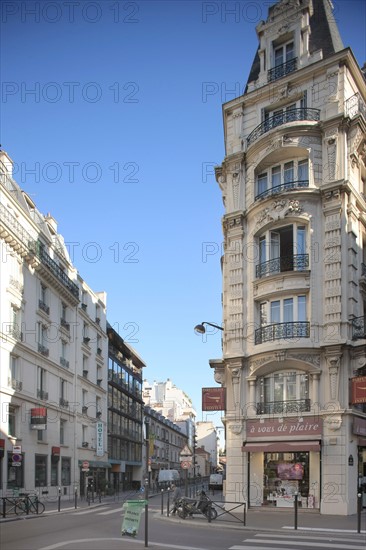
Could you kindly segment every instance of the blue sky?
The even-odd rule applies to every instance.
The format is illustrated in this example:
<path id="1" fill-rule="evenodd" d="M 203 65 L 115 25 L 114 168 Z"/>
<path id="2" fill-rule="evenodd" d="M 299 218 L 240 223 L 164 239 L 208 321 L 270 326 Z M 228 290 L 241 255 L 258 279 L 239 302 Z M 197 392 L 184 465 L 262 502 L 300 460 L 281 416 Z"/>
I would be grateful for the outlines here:
<path id="1" fill-rule="evenodd" d="M 74 264 L 94 291 L 107 291 L 108 320 L 138 352 L 147 364 L 144 376 L 150 381 L 170 378 L 192 398 L 200 419 L 207 419 L 219 423 L 220 413 L 201 415 L 201 387 L 216 386 L 207 360 L 221 356 L 221 334 L 215 331 L 204 339 L 194 333 L 193 326 L 202 321 L 221 323 L 221 274 L 220 270 L 222 199 L 213 174 L 213 165 L 222 163 L 224 150 L 221 104 L 242 93 L 257 46 L 255 25 L 267 16 L 268 1 L 214 2 L 186 1 L 59 1 L 3 1 L 2 6 L 2 102 L 1 144 L 16 164 L 14 177 L 35 202 L 42 213 L 51 213 L 58 222 L 58 229 L 68 244 Z M 334 14 L 345 46 L 351 46 L 360 66 L 365 60 L 365 0 L 336 0 Z"/>

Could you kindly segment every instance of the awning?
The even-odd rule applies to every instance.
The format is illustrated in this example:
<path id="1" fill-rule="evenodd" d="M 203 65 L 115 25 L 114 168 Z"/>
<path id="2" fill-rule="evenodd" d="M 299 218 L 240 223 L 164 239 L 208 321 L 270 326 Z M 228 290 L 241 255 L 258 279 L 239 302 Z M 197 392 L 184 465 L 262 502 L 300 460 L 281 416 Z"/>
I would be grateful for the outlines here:
<path id="1" fill-rule="evenodd" d="M 297 441 L 289 442 L 285 441 L 273 442 L 254 442 L 244 443 L 242 450 L 244 452 L 290 452 L 313 451 L 320 452 L 320 441 Z"/>

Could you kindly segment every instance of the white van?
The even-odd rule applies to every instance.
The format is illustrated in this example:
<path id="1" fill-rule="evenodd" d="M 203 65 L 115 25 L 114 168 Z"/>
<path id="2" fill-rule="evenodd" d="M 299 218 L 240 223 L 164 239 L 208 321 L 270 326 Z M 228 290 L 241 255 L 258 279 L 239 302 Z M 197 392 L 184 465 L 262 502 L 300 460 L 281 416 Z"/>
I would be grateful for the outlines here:
<path id="1" fill-rule="evenodd" d="M 166 487 L 173 483 L 179 483 L 180 481 L 180 476 L 178 471 L 173 469 L 169 469 L 163 470 L 163 469 L 159 471 L 158 480 L 158 484 L 160 488 Z"/>
<path id="2" fill-rule="evenodd" d="M 217 489 L 222 490 L 223 488 L 223 475 L 221 474 L 211 474 L 209 480 L 209 489 Z"/>

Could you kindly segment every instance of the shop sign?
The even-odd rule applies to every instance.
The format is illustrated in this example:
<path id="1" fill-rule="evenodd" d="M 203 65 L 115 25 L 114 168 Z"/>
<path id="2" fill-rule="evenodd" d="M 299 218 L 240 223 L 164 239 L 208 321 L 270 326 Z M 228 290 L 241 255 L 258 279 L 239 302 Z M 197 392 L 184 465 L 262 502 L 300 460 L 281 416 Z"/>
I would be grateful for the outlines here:
<path id="1" fill-rule="evenodd" d="M 222 387 L 214 387 L 212 388 L 202 388 L 202 411 L 225 410 L 226 408 L 226 388 Z"/>
<path id="2" fill-rule="evenodd" d="M 37 408 L 32 408 L 30 412 L 31 414 L 31 429 L 40 430 L 46 430 L 47 424 L 47 409 L 44 407 L 41 407 Z"/>
<path id="3" fill-rule="evenodd" d="M 359 404 L 366 403 L 366 376 L 362 376 L 360 377 L 356 377 L 351 379 L 352 385 L 352 404 Z"/>
<path id="4" fill-rule="evenodd" d="M 123 510 L 125 511 L 121 529 L 122 536 L 130 536 L 135 537 L 138 533 L 141 518 L 141 514 L 143 513 L 147 501 L 143 500 L 127 500 L 123 506 Z"/>
<path id="5" fill-rule="evenodd" d="M 246 430 L 247 439 L 258 438 L 262 437 L 269 438 L 299 436 L 306 436 L 313 437 L 322 435 L 322 420 L 317 417 L 307 417 L 300 421 L 297 419 L 284 419 L 281 423 L 279 419 L 265 420 L 261 423 L 260 420 L 248 420 Z"/>
<path id="6" fill-rule="evenodd" d="M 104 454 L 103 433 L 103 431 L 104 427 L 103 422 L 97 422 L 96 427 L 97 442 L 96 449 L 96 455 L 99 456 L 103 456 Z"/>

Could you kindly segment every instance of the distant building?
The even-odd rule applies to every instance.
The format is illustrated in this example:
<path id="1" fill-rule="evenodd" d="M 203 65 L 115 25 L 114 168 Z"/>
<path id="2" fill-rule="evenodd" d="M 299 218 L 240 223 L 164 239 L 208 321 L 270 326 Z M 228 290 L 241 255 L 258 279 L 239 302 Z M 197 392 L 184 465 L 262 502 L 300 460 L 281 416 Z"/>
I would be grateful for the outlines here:
<path id="1" fill-rule="evenodd" d="M 143 412 L 142 389 L 142 370 L 146 365 L 133 348 L 125 342 L 111 326 L 107 323 L 108 347 L 108 449 L 110 466 L 109 473 L 109 487 L 116 492 L 140 486 L 143 478 Z"/>
<path id="2" fill-rule="evenodd" d="M 66 246 L 51 215 L 43 216 L 33 201 L 12 178 L 12 161 L 4 151 L 0 151 L 0 260 L 1 266 L 0 289 L 1 300 L 0 309 L 0 411 L 0 486 L 3 496 L 14 490 L 38 490 L 42 493 L 57 495 L 59 485 L 63 495 L 73 495 L 75 488 L 83 494 L 86 482 L 86 470 L 89 478 L 93 478 L 95 487 L 106 477 L 109 466 L 107 451 L 107 377 L 106 294 L 94 292 L 78 274 L 70 259 Z"/>
<path id="3" fill-rule="evenodd" d="M 215 427 L 213 423 L 209 421 L 205 422 L 196 422 L 196 430 L 197 446 L 205 449 L 209 454 L 210 469 L 210 473 L 215 472 L 219 464 L 218 460 L 219 446 L 218 434 Z"/>

